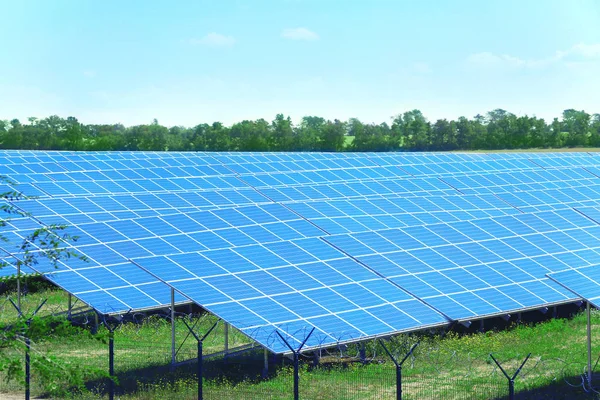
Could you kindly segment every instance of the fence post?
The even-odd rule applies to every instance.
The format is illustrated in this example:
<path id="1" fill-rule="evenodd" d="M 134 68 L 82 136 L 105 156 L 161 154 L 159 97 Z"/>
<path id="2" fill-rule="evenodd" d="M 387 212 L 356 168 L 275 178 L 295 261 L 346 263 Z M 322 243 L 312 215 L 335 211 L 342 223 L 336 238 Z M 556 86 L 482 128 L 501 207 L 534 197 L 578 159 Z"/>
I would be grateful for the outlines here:
<path id="1" fill-rule="evenodd" d="M 507 379 L 509 386 L 509 400 L 514 400 L 515 396 L 515 391 L 514 386 L 515 380 L 525 364 L 531 356 L 530 352 L 525 359 L 519 367 L 511 377 L 510 377 L 501 365 L 494 357 L 490 352 L 490 356 L 496 364 Z"/>
<path id="2" fill-rule="evenodd" d="M 30 339 L 28 333 L 25 338 L 26 351 L 25 356 L 25 379 L 26 377 L 25 386 L 25 399 L 28 400 L 30 399 Z M 30 325 L 29 321 L 28 320 L 27 325 L 28 329 Z"/>
<path id="3" fill-rule="evenodd" d="M 396 368 L 396 400 L 402 400 L 402 365 L 406 360 L 413 352 L 420 342 L 415 343 L 401 361 L 397 362 L 396 358 L 393 355 L 387 348 L 381 339 L 379 341 L 381 345 L 393 362 Z"/>
<path id="4" fill-rule="evenodd" d="M 113 326 L 106 320 L 106 315 L 102 315 L 102 322 L 108 331 L 108 348 L 109 352 L 108 367 L 109 371 L 108 394 L 109 400 L 114 400 L 115 387 L 114 356 L 114 331 L 117 325 Z M 99 312 L 95 312 L 96 320 L 99 316 Z"/>
<path id="5" fill-rule="evenodd" d="M 194 337 L 197 341 L 197 356 L 198 360 L 197 371 L 197 377 L 198 383 L 197 392 L 198 400 L 203 400 L 203 342 L 206 338 L 216 327 L 219 323 L 220 319 L 216 321 L 210 329 L 201 337 L 198 336 L 192 327 L 183 319 L 182 320 L 189 331 Z"/>
<path id="6" fill-rule="evenodd" d="M 293 354 L 294 376 L 294 400 L 299 400 L 299 355 L 302 349 L 313 332 L 314 332 L 315 328 L 313 327 L 312 329 L 301 344 L 298 349 L 292 348 L 289 343 L 279 332 L 280 331 L 275 331 L 276 333 L 284 343 L 291 351 Z"/>
<path id="7" fill-rule="evenodd" d="M 114 400 L 114 390 L 115 392 L 114 382 L 113 377 L 114 379 L 114 330 L 107 327 L 109 330 L 109 400 Z"/>
<path id="8" fill-rule="evenodd" d="M 203 344 L 202 340 L 197 340 L 197 354 L 198 362 L 197 369 L 198 385 L 197 389 L 198 395 L 198 399 L 201 400 L 203 399 L 203 384 L 202 380 L 203 374 Z"/>
<path id="9" fill-rule="evenodd" d="M 297 352 L 294 352 L 293 355 L 294 375 L 294 399 L 297 400 L 299 399 L 299 358 Z"/>
<path id="10" fill-rule="evenodd" d="M 30 369 L 31 365 L 30 358 L 31 340 L 30 342 L 29 332 L 31 324 L 32 319 L 39 311 L 47 301 L 47 299 L 42 301 L 36 309 L 29 317 L 26 321 L 27 330 L 25 331 L 24 338 L 26 348 L 25 351 L 25 399 L 28 400 L 30 399 L 30 388 L 31 376 Z M 9 300 L 10 302 L 16 310 L 20 318 L 23 318 L 24 316 L 20 306 L 20 297 L 18 300 L 18 304 L 15 304 L 10 298 Z"/>

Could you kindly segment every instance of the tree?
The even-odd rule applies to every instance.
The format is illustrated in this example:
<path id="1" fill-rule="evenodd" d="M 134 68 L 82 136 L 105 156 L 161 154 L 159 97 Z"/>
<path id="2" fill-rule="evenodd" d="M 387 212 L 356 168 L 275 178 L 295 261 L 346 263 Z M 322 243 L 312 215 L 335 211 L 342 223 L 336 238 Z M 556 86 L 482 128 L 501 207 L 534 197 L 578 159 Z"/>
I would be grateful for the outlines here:
<path id="1" fill-rule="evenodd" d="M 454 121 L 449 121 L 445 119 L 442 119 L 437 121 L 431 128 L 430 132 L 429 147 L 430 150 L 438 151 L 443 150 L 452 150 L 457 148 L 455 137 L 456 137 L 456 129 Z"/>
<path id="2" fill-rule="evenodd" d="M 488 112 L 486 120 L 487 122 L 487 140 L 486 138 L 487 149 L 493 149 L 514 148 L 514 140 L 512 136 L 515 123 L 516 116 L 502 109 L 495 109 L 495 110 Z"/>
<path id="3" fill-rule="evenodd" d="M 565 144 L 570 147 L 579 146 L 584 146 L 588 144 L 588 140 L 591 117 L 588 113 L 572 109 L 568 109 L 563 112 L 563 130 L 569 133 Z"/>
<path id="4" fill-rule="evenodd" d="M 214 122 L 212 125 L 207 127 L 204 134 L 205 136 L 206 150 L 213 151 L 226 151 L 231 149 L 231 143 L 229 135 L 229 129 L 223 126 L 223 124 L 219 122 Z"/>
<path id="5" fill-rule="evenodd" d="M 230 131 L 232 139 L 237 141 L 237 149 L 244 151 L 264 151 L 268 150 L 269 133 L 269 123 L 263 119 L 260 119 L 255 121 L 245 120 L 239 123 L 233 124 Z"/>
<path id="6" fill-rule="evenodd" d="M 398 132 L 394 136 L 395 138 L 399 138 L 399 146 L 404 149 L 409 150 L 425 150 L 428 146 L 431 126 L 420 110 L 415 109 L 411 111 L 405 112 L 401 117 L 400 115 L 395 118 L 392 130 Z"/>
<path id="7" fill-rule="evenodd" d="M 596 147 L 600 147 L 600 114 L 594 114 L 591 120 L 590 131 L 590 135 L 589 142 L 590 146 Z"/>
<path id="8" fill-rule="evenodd" d="M 346 132 L 346 124 L 336 119 L 333 122 L 329 121 L 320 129 L 319 144 L 319 149 L 322 151 L 331 151 L 329 152 L 343 151 L 345 142 Z"/>
<path id="9" fill-rule="evenodd" d="M 294 138 L 294 133 L 290 116 L 285 118 L 283 114 L 277 114 L 272 123 L 272 132 L 269 149 L 273 151 L 288 151 L 293 150 Z"/>
<path id="10" fill-rule="evenodd" d="M 541 119 L 525 115 L 519 117 L 503 109 L 495 109 L 483 115 L 479 114 L 472 118 L 461 117 L 455 120 L 441 119 L 431 124 L 419 110 L 410 110 L 396 115 L 390 124 L 366 124 L 355 118 L 342 122 L 337 120 L 329 121 L 315 115 L 303 117 L 297 126 L 293 125 L 290 118 L 278 113 L 271 123 L 264 120 L 246 120 L 227 126 L 219 122 L 199 124 L 192 128 L 180 126 L 161 126 L 155 118 L 151 124 L 126 127 L 121 124 L 88 125 L 80 123 L 75 117 L 62 118 L 55 115 L 40 119 L 31 116 L 24 125 L 17 118 L 10 121 L 0 120 L 0 148 L 7 149 L 105 150 L 204 151 L 344 151 L 393 151 L 404 150 L 411 151 L 434 150 L 441 151 L 458 149 L 475 150 L 575 146 L 600 146 L 597 113 L 593 116 L 583 111 L 568 109 L 563 112 L 562 116 L 547 123 Z M 346 136 L 353 137 L 353 141 L 346 146 Z"/>
<path id="11" fill-rule="evenodd" d="M 319 150 L 322 145 L 323 132 L 326 122 L 324 118 L 316 116 L 305 116 L 296 130 L 295 141 L 296 142 L 294 146 L 295 150 L 300 151 L 312 151 Z"/>

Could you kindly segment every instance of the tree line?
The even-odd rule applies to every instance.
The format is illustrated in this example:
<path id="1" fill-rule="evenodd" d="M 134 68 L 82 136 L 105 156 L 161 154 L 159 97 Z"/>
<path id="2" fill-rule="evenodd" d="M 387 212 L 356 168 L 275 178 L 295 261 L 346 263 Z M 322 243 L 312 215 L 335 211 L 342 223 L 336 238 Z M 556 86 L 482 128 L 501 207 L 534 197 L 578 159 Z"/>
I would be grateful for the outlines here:
<path id="1" fill-rule="evenodd" d="M 160 124 L 155 120 L 149 124 L 126 127 L 121 124 L 82 124 L 75 117 L 62 118 L 54 115 L 43 119 L 29 118 L 25 124 L 18 120 L 0 120 L 0 149 L 74 150 L 185 151 L 420 151 L 481 150 L 577 147 L 600 147 L 600 114 L 591 115 L 583 111 L 571 109 L 565 110 L 560 118 L 555 118 L 549 122 L 534 116 L 518 116 L 503 109 L 496 109 L 484 115 L 478 115 L 472 118 L 461 117 L 455 120 L 440 119 L 432 123 L 418 110 L 407 111 L 394 117 L 390 123 L 364 123 L 355 117 L 347 121 L 329 120 L 316 116 L 305 116 L 298 125 L 293 123 L 290 117 L 279 113 L 271 123 L 264 119 L 246 120 L 227 126 L 219 122 L 200 124 L 194 127 L 173 126 L 169 128 Z"/>

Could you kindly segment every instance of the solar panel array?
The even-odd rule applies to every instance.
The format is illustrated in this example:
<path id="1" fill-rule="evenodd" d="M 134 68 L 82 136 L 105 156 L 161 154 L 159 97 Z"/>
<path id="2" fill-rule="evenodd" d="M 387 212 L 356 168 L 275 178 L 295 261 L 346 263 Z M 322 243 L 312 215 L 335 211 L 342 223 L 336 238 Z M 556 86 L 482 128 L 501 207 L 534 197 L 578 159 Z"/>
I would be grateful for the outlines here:
<path id="1" fill-rule="evenodd" d="M 598 309 L 600 306 L 600 265 L 594 265 L 575 269 L 571 269 L 550 274 L 548 274 L 548 277 L 576 295 L 584 299 Z"/>
<path id="2" fill-rule="evenodd" d="M 571 302 L 579 297 L 547 277 L 549 273 L 600 264 L 600 155 L 583 153 L 203 153 L 0 151 L 0 172 L 14 183 L 2 191 L 17 190 L 33 198 L 4 200 L 21 212 L 0 228 L 7 241 L 2 246 L 4 261 L 23 258 L 21 243 L 35 229 L 52 224 L 66 225 L 65 232 L 80 238 L 69 246 L 89 261 L 72 258 L 54 264 L 41 256 L 36 265 L 23 266 L 23 273 L 40 273 L 103 314 L 115 314 L 169 306 L 171 287 L 177 290 L 177 303 L 194 302 L 227 321 L 274 352 L 287 352 L 276 331 L 298 346 L 313 327 L 308 349 L 476 319 Z M 0 277 L 16 273 L 14 264 L 0 269 Z"/>

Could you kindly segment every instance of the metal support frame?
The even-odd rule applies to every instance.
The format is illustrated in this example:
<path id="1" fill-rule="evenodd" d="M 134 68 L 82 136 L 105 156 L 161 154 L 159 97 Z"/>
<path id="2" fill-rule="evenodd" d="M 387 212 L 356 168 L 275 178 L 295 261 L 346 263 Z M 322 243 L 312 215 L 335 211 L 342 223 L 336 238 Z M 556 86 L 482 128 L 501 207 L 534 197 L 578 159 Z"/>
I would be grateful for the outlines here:
<path id="1" fill-rule="evenodd" d="M 69 292 L 68 297 L 68 304 L 67 317 L 70 321 L 71 318 L 72 310 L 72 296 Z"/>
<path id="2" fill-rule="evenodd" d="M 366 351 L 365 342 L 361 342 L 360 345 L 359 352 L 359 356 L 360 360 L 363 365 L 366 364 Z"/>
<path id="3" fill-rule="evenodd" d="M 269 368 L 269 353 L 267 348 L 264 348 L 263 353 L 263 364 L 262 377 L 265 378 L 268 376 Z"/>
<path id="4" fill-rule="evenodd" d="M 313 353 L 313 357 L 312 359 L 313 363 L 313 367 L 315 367 L 319 365 L 320 361 L 320 351 L 315 350 Z"/>
<path id="5" fill-rule="evenodd" d="M 225 357 L 227 357 L 229 353 L 229 323 L 225 322 L 224 325 L 224 353 Z"/>
<path id="6" fill-rule="evenodd" d="M 21 262 L 17 260 L 17 304 L 18 310 L 20 313 L 21 307 Z"/>
<path id="7" fill-rule="evenodd" d="M 592 356 L 591 333 L 591 307 L 590 302 L 587 302 L 586 308 L 587 320 L 587 375 L 588 383 L 591 388 L 592 380 Z"/>
<path id="8" fill-rule="evenodd" d="M 379 342 L 385 351 L 391 359 L 395 365 L 396 369 L 396 400 L 402 400 L 402 366 L 403 364 L 413 352 L 420 342 L 415 343 L 401 361 L 399 363 L 393 355 L 387 348 L 380 338 Z"/>
<path id="9" fill-rule="evenodd" d="M 26 347 L 25 352 L 25 399 L 28 400 L 30 399 L 31 374 L 31 360 L 30 358 L 31 344 L 28 332 L 25 332 L 24 339 Z M 47 299 L 43 301 L 29 317 L 26 321 L 27 331 L 29 330 L 33 317 L 37 314 L 47 301 Z M 17 305 L 10 298 L 9 300 L 10 302 L 16 310 L 20 318 L 24 318 L 25 316 L 22 311 L 20 307 L 20 301 Z"/>
<path id="10" fill-rule="evenodd" d="M 197 355 L 198 359 L 197 366 L 197 378 L 198 382 L 197 395 L 198 400 L 203 400 L 203 342 L 206 338 L 216 327 L 219 323 L 220 319 L 216 321 L 214 325 L 201 337 L 197 335 L 193 328 L 183 319 L 182 319 L 189 331 L 194 337 L 197 341 Z"/>
<path id="11" fill-rule="evenodd" d="M 314 326 L 301 344 L 298 349 L 292 348 L 288 341 L 276 330 L 276 333 L 293 354 L 294 376 L 294 400 L 299 400 L 299 355 L 302 349 L 314 331 L 315 329 Z"/>
<path id="12" fill-rule="evenodd" d="M 171 367 L 173 368 L 176 362 L 176 350 L 175 335 L 176 331 L 175 326 L 175 292 L 173 288 L 171 288 Z"/>
<path id="13" fill-rule="evenodd" d="M 490 356 L 496 364 L 507 379 L 509 384 L 509 400 L 515 400 L 515 394 L 514 383 L 516 378 L 531 355 L 531 353 L 529 353 L 520 366 L 511 377 L 507 373 L 498 361 L 494 357 L 490 352 Z"/>

